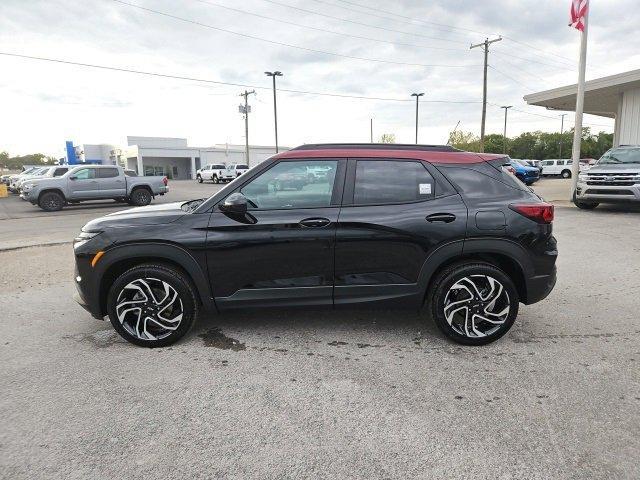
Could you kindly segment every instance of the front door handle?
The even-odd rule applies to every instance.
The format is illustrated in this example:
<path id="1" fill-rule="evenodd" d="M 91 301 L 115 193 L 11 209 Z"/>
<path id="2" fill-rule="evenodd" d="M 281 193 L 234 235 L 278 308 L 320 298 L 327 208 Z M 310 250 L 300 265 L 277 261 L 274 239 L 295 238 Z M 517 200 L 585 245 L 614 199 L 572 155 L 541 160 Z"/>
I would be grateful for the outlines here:
<path id="1" fill-rule="evenodd" d="M 326 218 L 319 218 L 313 217 L 315 218 L 309 218 L 301 220 L 299 223 L 302 227 L 311 228 L 320 228 L 328 226 L 332 222 Z"/>
<path id="2" fill-rule="evenodd" d="M 427 215 L 426 220 L 431 223 L 437 222 L 448 223 L 455 221 L 456 217 L 454 214 L 446 213 L 434 213 L 436 214 Z"/>

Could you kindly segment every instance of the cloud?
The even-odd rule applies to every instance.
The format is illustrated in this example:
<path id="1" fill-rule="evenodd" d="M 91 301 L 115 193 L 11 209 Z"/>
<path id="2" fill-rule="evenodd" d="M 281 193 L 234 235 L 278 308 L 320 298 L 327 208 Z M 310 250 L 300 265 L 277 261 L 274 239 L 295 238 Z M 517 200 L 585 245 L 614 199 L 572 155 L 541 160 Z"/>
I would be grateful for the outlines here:
<path id="1" fill-rule="evenodd" d="M 463 130 L 479 131 L 481 104 L 435 104 L 427 100 L 481 101 L 482 91 L 482 51 L 469 49 L 470 43 L 482 41 L 486 35 L 503 34 L 505 39 L 490 48 L 489 101 L 498 104 L 509 103 L 529 112 L 549 114 L 543 110 L 525 106 L 522 98 L 530 89 L 539 90 L 576 82 L 578 33 L 567 27 L 568 2 L 541 0 L 534 2 L 450 0 L 353 1 L 371 8 L 359 7 L 345 2 L 312 0 L 281 0 L 277 2 L 320 13 L 316 15 L 262 0 L 214 0 L 210 2 L 289 22 L 287 24 L 233 11 L 195 0 L 125 0 L 152 9 L 216 28 L 210 28 L 147 12 L 110 0 L 60 1 L 34 0 L 3 0 L 0 5 L 0 50 L 260 86 L 272 86 L 263 71 L 277 69 L 285 73 L 278 81 L 280 88 L 406 99 L 414 90 L 427 92 L 420 112 L 421 140 L 435 143 L 443 141 L 459 119 Z M 21 154 L 37 150 L 53 154 L 61 150 L 64 141 L 123 143 L 131 134 L 186 136 L 192 144 L 243 143 L 244 130 L 237 108 L 241 87 L 202 84 L 0 57 L 3 73 L 0 101 L 6 114 L 0 117 L 0 148 Z M 336 98 L 280 92 L 278 108 L 281 143 L 290 145 L 318 141 L 368 141 L 370 118 L 374 117 L 374 131 L 395 133 L 399 141 L 413 141 L 413 103 Z M 603 0 L 592 4 L 588 78 L 639 68 L 640 56 L 634 41 L 640 16 L 634 0 Z M 250 140 L 262 144 L 273 143 L 271 91 L 261 89 L 253 103 Z M 560 126 L 555 120 L 515 112 L 510 116 L 509 131 L 513 134 L 533 129 L 554 130 Z M 343 58 L 324 54 L 319 51 L 398 62 L 451 65 L 476 65 L 464 68 L 420 67 Z M 500 108 L 488 106 L 487 132 L 501 132 L 503 116 Z M 281 43 L 299 45 L 315 51 L 305 51 L 220 31 L 216 27 Z M 320 32 L 305 26 L 398 43 L 391 44 Z M 590 122 L 612 126 L 611 120 L 588 116 Z"/>

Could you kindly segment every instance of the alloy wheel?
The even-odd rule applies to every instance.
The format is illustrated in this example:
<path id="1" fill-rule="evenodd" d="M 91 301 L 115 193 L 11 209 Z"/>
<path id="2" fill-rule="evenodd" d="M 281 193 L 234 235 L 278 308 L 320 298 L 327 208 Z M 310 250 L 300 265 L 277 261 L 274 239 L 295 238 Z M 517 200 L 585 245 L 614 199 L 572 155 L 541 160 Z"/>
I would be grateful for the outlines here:
<path id="1" fill-rule="evenodd" d="M 503 284 L 491 276 L 485 275 L 470 275 L 458 280 L 449 288 L 444 301 L 444 315 L 447 322 L 456 333 L 471 338 L 488 337 L 498 331 L 508 318 L 511 308 L 510 298 Z"/>
<path id="2" fill-rule="evenodd" d="M 129 283 L 121 290 L 116 303 L 116 313 L 118 320 L 124 329 L 131 335 L 142 340 L 160 340 L 169 336 L 173 331 L 177 330 L 182 320 L 184 309 L 183 303 L 177 291 L 167 282 L 153 278 L 139 278 Z"/>

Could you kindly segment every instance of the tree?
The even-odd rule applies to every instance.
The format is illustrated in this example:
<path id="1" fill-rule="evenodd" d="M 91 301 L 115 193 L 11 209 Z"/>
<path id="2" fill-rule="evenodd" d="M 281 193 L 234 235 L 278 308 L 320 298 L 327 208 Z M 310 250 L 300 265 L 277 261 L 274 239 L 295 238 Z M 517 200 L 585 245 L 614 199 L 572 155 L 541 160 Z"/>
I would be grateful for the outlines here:
<path id="1" fill-rule="evenodd" d="M 449 136 L 448 144 L 454 147 L 462 150 L 478 152 L 480 144 L 479 143 L 479 138 L 471 132 L 457 131 L 452 131 Z"/>
<path id="2" fill-rule="evenodd" d="M 12 170 L 18 170 L 25 165 L 42 165 L 53 164 L 57 161 L 55 158 L 46 156 L 40 153 L 14 157 L 10 157 L 7 152 L 0 152 L 0 166 Z"/>
<path id="3" fill-rule="evenodd" d="M 384 133 L 380 138 L 379 143 L 388 144 L 392 144 L 396 143 L 396 139 L 395 134 L 389 133 Z"/>

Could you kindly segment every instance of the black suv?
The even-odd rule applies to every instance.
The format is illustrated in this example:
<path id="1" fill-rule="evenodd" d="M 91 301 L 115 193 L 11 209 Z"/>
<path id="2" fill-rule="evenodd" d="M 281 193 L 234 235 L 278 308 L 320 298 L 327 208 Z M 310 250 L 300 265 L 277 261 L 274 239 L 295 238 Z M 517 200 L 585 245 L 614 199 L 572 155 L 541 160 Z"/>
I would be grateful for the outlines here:
<path id="1" fill-rule="evenodd" d="M 101 319 L 107 314 L 117 332 L 130 342 L 144 346 L 165 346 L 179 339 L 192 327 L 199 311 L 217 312 L 241 308 L 325 306 L 335 308 L 364 305 L 425 309 L 448 337 L 463 344 L 478 345 L 494 341 L 508 331 L 517 316 L 519 303 L 530 304 L 544 299 L 555 285 L 557 249 L 552 232 L 554 209 L 503 168 L 509 157 L 463 152 L 447 146 L 352 144 L 307 145 L 273 156 L 224 187 L 210 198 L 125 210 L 88 222 L 75 242 L 77 299 L 94 317 Z M 327 172 L 321 176 L 299 174 L 318 171 Z"/>

